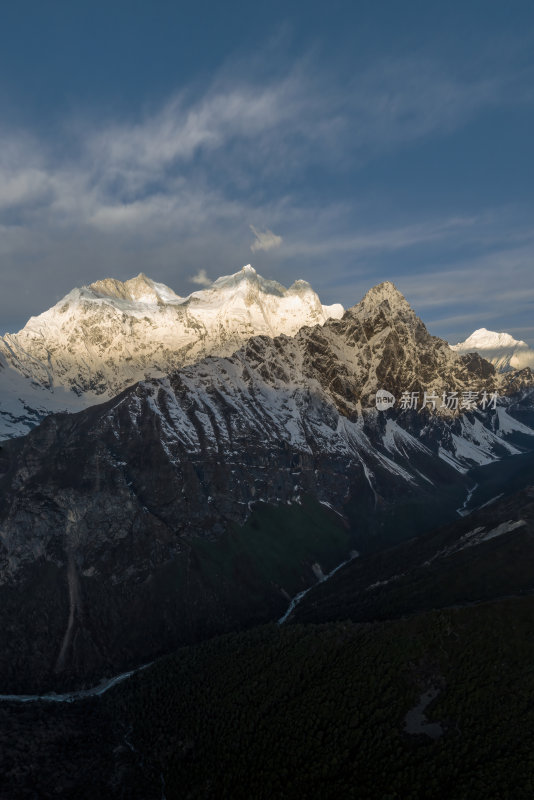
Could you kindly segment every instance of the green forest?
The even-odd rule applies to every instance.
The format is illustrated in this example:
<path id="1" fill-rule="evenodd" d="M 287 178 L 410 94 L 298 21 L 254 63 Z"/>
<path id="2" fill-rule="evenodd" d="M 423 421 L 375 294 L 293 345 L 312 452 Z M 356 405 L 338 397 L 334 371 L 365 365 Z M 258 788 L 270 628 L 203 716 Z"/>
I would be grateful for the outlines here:
<path id="1" fill-rule="evenodd" d="M 394 622 L 357 625 L 349 621 L 320 625 L 270 625 L 247 632 L 227 635 L 168 657 L 111 692 L 104 701 L 108 715 L 130 731 L 131 741 L 144 759 L 143 774 L 152 787 L 162 778 L 167 798 L 248 798 L 291 797 L 412 798 L 508 798 L 515 800 L 534 797 L 534 599 L 521 598 L 456 610 L 437 611 Z M 428 687 L 437 687 L 439 694 L 426 711 L 428 721 L 440 721 L 444 734 L 434 741 L 425 734 L 409 735 L 404 729 L 404 716 Z"/>

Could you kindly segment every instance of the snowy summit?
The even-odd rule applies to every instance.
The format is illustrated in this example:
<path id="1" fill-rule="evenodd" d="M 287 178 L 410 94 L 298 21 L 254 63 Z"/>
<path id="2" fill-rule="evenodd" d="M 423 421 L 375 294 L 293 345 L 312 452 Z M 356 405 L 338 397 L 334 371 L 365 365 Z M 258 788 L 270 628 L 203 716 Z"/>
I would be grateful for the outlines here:
<path id="1" fill-rule="evenodd" d="M 492 331 L 482 328 L 473 332 L 466 340 L 455 345 L 451 345 L 451 349 L 459 353 L 477 352 L 487 360 L 494 364 L 498 371 L 505 372 L 515 369 L 522 369 L 526 367 L 534 368 L 534 351 L 523 340 L 517 340 L 508 333 Z"/>
<path id="2" fill-rule="evenodd" d="M 330 317 L 339 318 L 345 313 L 341 305 L 324 306 L 308 282 L 300 280 L 288 288 L 260 276 L 250 264 L 234 274 L 218 278 L 212 285 L 182 298 L 167 286 L 152 280 L 142 273 L 126 282 L 108 278 L 74 289 L 48 311 L 30 319 L 20 332 L 0 337 L 0 437 L 27 430 L 25 421 L 29 414 L 33 422 L 47 403 L 47 397 L 54 393 L 53 410 L 69 410 L 111 398 L 128 386 L 146 378 L 161 376 L 208 356 L 229 356 L 254 335 L 294 335 L 301 327 L 322 324 Z M 9 396 L 9 410 L 5 404 L 7 387 Z"/>

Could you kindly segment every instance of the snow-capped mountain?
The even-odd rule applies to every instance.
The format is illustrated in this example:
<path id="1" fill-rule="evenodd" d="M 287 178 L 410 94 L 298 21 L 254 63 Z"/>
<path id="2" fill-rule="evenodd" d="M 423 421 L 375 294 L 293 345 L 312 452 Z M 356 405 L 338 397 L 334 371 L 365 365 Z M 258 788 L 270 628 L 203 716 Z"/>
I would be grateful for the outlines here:
<path id="1" fill-rule="evenodd" d="M 231 628 L 252 616 L 264 620 L 267 607 L 282 614 L 292 588 L 314 581 L 315 543 L 307 545 L 305 564 L 296 544 L 277 556 L 287 537 L 298 536 L 301 503 L 312 502 L 315 516 L 327 509 L 342 531 L 335 533 L 339 560 L 349 555 L 348 535 L 363 535 L 368 522 L 397 517 L 397 508 L 413 502 L 418 511 L 408 527 L 411 534 L 424 507 L 434 516 L 455 514 L 468 487 L 468 467 L 519 453 L 512 436 L 532 437 L 533 431 L 510 414 L 512 398 L 504 398 L 497 409 L 465 411 L 394 408 L 382 413 L 375 408 L 376 391 L 384 387 L 398 398 L 404 393 L 489 392 L 506 386 L 491 364 L 477 356 L 456 354 L 445 341 L 432 336 L 391 282 L 375 287 L 340 319 L 301 329 L 295 336 L 254 336 L 230 357 L 208 357 L 162 378 L 152 378 L 127 388 L 117 397 L 73 415 L 51 415 L 27 436 L 7 442 L 0 454 L 0 624 L 12 630 L 10 642 L 19 643 L 10 609 L 38 589 L 39 605 L 16 617 L 32 647 L 18 667 L 44 675 L 69 669 L 86 676 L 89 666 L 126 668 L 133 658 L 142 663 L 165 647 Z M 266 524 L 260 509 L 289 509 L 292 517 L 282 539 L 276 538 L 281 516 Z M 6 647 L 0 657 L 0 675 L 14 675 L 13 650 Z M 518 377 L 526 391 L 532 391 L 532 372 Z M 252 528 L 242 540 L 238 531 L 258 512 Z"/>
<path id="2" fill-rule="evenodd" d="M 499 372 L 522 369 L 526 367 L 534 368 L 534 351 L 526 342 L 516 339 L 508 333 L 490 331 L 484 328 L 474 331 L 465 341 L 450 346 L 453 350 L 459 353 L 477 352 L 484 358 L 492 363 Z"/>
<path id="3" fill-rule="evenodd" d="M 341 305 L 324 306 L 307 281 L 296 281 L 288 290 L 277 282 L 264 279 L 248 264 L 236 274 L 219 278 L 208 288 L 181 298 L 167 286 L 153 281 L 142 274 L 124 283 L 113 279 L 106 279 L 72 291 L 51 309 L 31 319 L 19 333 L 6 335 L 0 339 L 0 354 L 4 364 L 21 377 L 15 389 L 12 378 L 7 384 L 0 371 L 0 438 L 25 433 L 43 416 L 43 411 L 71 410 L 107 400 L 138 381 L 151 376 L 161 376 L 209 355 L 230 355 L 253 335 L 295 334 L 302 326 L 320 324 L 330 317 L 339 318 L 344 313 Z M 36 386 L 47 390 L 35 395 Z"/>

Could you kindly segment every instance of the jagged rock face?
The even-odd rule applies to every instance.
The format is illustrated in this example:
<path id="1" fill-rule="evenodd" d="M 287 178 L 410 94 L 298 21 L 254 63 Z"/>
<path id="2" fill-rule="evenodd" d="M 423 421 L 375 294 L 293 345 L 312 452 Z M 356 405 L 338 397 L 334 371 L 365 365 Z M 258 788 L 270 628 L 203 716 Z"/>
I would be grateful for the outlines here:
<path id="1" fill-rule="evenodd" d="M 323 306 L 309 284 L 299 280 L 288 289 L 273 281 L 265 280 L 248 265 L 234 275 L 220 278 L 208 289 L 195 292 L 186 298 L 180 297 L 167 287 L 142 275 L 123 283 L 113 279 L 106 279 L 72 291 L 52 309 L 30 320 L 20 332 L 0 338 L 0 352 L 8 363 L 22 375 L 47 388 L 61 387 L 86 396 L 86 405 L 107 399 L 147 376 L 162 375 L 209 355 L 230 355 L 252 336 L 262 334 L 273 336 L 282 333 L 293 335 L 304 325 L 322 324 L 329 316 L 338 317 L 344 312 L 341 306 Z"/>
<path id="2" fill-rule="evenodd" d="M 441 485 L 458 482 L 469 465 L 518 451 L 505 437 L 510 433 L 533 434 L 501 408 L 494 412 L 377 412 L 373 397 L 381 386 L 393 392 L 431 390 L 493 389 L 500 381 L 487 361 L 455 355 L 444 341 L 432 337 L 392 284 L 381 284 L 339 320 L 301 329 L 295 337 L 254 337 L 230 358 L 210 357 L 163 378 L 141 382 L 110 401 L 71 415 L 52 415 L 26 437 L 8 442 L 0 456 L 0 621 L 10 633 L 10 643 L 0 661 L 0 675 L 13 675 L 13 669 L 38 669 L 43 680 L 52 673 L 86 675 L 104 667 L 119 668 L 149 658 L 166 647 L 239 624 L 253 589 L 246 575 L 266 558 L 262 549 L 252 561 L 232 560 L 232 581 L 241 600 L 221 603 L 221 585 L 230 578 L 219 573 L 221 553 L 232 547 L 227 535 L 232 525 L 242 526 L 256 507 L 300 502 L 305 498 L 328 504 L 343 515 L 354 502 L 360 510 L 393 507 L 402 498 L 427 496 L 433 503 Z M 257 573 L 264 615 L 286 604 L 290 586 Z M 21 624 L 31 625 L 35 652 L 14 658 Z M 42 608 L 31 608 L 22 622 L 12 612 L 23 591 L 25 597 L 42 597 Z M 525 393 L 532 384 L 531 372 L 519 380 Z M 311 560 L 304 571 L 312 581 Z"/>
<path id="3" fill-rule="evenodd" d="M 326 375 L 332 395 L 348 414 L 373 406 L 377 388 L 385 388 L 399 398 L 404 391 L 421 393 L 434 391 L 438 395 L 447 390 L 467 391 L 476 381 L 478 389 L 494 389 L 496 385 L 494 368 L 480 360 L 475 366 L 471 357 L 464 358 L 454 355 L 445 341 L 430 335 L 422 322 L 415 314 L 403 296 L 389 281 L 370 290 L 361 302 L 346 313 L 342 321 L 333 324 L 323 331 L 316 330 L 313 335 L 319 355 L 321 347 L 320 342 L 332 336 L 337 340 L 326 348 L 329 365 L 320 371 Z"/>

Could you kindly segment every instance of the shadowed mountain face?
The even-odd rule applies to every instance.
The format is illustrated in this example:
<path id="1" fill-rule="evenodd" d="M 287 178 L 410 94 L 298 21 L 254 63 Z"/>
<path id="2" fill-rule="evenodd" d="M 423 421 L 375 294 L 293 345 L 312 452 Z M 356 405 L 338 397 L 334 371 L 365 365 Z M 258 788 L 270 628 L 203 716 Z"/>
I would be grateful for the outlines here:
<path id="1" fill-rule="evenodd" d="M 456 355 L 443 340 L 432 337 L 391 283 L 376 287 L 340 320 L 301 329 L 295 337 L 255 337 L 230 358 L 209 358 L 161 379 L 141 382 L 112 400 L 73 415 L 52 415 L 26 437 L 8 442 L 0 455 L 0 621 L 7 636 L 0 658 L 0 674 L 5 689 L 60 684 L 118 670 L 149 659 L 179 644 L 281 616 L 291 597 L 362 545 L 371 532 L 395 517 L 404 519 L 402 536 L 422 530 L 436 513 L 452 516 L 465 493 L 467 468 L 519 452 L 512 439 L 527 441 L 533 432 L 509 412 L 519 400 L 529 409 L 532 375 L 528 370 L 508 385 L 483 358 Z M 422 392 L 507 391 L 514 390 L 495 410 L 377 411 L 373 403 L 378 387 L 399 396 L 404 392 Z"/>
<path id="2" fill-rule="evenodd" d="M 457 608 L 534 593 L 534 577 L 530 567 L 534 550 L 534 453 L 520 456 L 521 468 L 508 482 L 503 480 L 501 487 L 504 491 L 475 507 L 461 519 L 397 546 L 359 559 L 342 568 L 325 583 L 311 589 L 289 617 L 291 621 L 316 623 L 346 619 L 362 622 L 397 618 L 439 608 Z M 524 487 L 519 491 L 509 491 L 518 484 Z"/>

